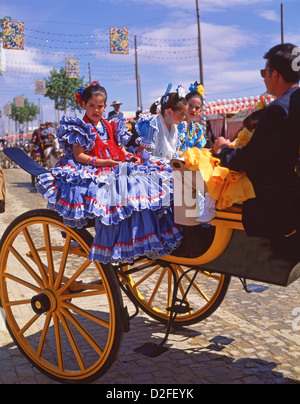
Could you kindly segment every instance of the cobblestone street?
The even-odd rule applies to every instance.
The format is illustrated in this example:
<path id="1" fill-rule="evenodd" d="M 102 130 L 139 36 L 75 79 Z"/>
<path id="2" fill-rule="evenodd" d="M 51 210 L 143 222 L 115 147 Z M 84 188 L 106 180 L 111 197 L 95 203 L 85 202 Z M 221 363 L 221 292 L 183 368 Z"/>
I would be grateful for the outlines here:
<path id="1" fill-rule="evenodd" d="M 169 350 L 157 358 L 148 358 L 132 350 L 146 342 L 160 342 L 164 335 L 166 328 L 142 312 L 131 321 L 129 332 L 125 334 L 118 359 L 109 371 L 94 384 L 215 384 L 300 384 L 300 284 L 299 280 L 287 288 L 249 282 L 252 292 L 247 295 L 238 279 L 232 279 L 228 292 L 221 306 L 214 314 L 204 321 L 195 325 L 178 329 L 170 335 L 167 345 Z M 36 193 L 29 174 L 16 167 L 4 171 L 7 189 L 6 212 L 0 215 L 0 236 L 16 216 L 31 209 L 46 207 L 46 201 Z M 55 383 L 33 367 L 14 344 L 6 329 L 2 318 L 0 318 L 0 383 L 29 384 Z M 134 309 L 125 295 L 123 299 L 131 314 Z"/>

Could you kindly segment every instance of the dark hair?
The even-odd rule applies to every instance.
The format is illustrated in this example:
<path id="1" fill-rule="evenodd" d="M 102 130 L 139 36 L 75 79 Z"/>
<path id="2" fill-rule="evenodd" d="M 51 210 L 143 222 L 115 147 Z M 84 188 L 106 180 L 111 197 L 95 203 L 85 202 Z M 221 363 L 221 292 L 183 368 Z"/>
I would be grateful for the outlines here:
<path id="1" fill-rule="evenodd" d="M 99 85 L 91 85 L 85 89 L 82 94 L 82 100 L 86 103 L 87 103 L 89 99 L 95 96 L 101 95 L 104 99 L 106 104 L 107 98 L 107 93 L 104 87 L 103 87 Z"/>
<path id="2" fill-rule="evenodd" d="M 160 108 L 161 110 L 161 114 L 164 116 L 166 110 L 170 108 L 171 108 L 172 111 L 177 111 L 187 106 L 187 100 L 184 98 L 179 98 L 177 91 L 176 93 L 170 93 L 166 96 L 163 97 L 164 101 Z M 159 106 L 156 103 L 152 104 L 150 109 L 152 114 L 156 114 L 157 112 L 157 106 Z"/>
<path id="3" fill-rule="evenodd" d="M 201 100 L 202 106 L 204 102 L 204 101 L 202 96 L 200 94 L 196 93 L 193 93 L 191 92 L 186 95 L 186 100 L 188 101 L 193 98 L 197 98 Z"/>
<path id="4" fill-rule="evenodd" d="M 149 112 L 154 115 L 157 114 L 157 109 L 158 105 L 157 102 L 154 102 L 150 107 Z"/>
<path id="5" fill-rule="evenodd" d="M 280 44 L 275 46 L 268 51 L 263 57 L 268 60 L 269 67 L 271 71 L 275 70 L 280 73 L 285 82 L 290 83 L 298 83 L 300 79 L 300 71 L 295 71 L 292 66 L 293 62 L 297 57 L 297 55 L 293 55 L 292 52 L 294 48 L 297 48 L 297 46 L 290 43 L 286 43 L 284 44 Z"/>

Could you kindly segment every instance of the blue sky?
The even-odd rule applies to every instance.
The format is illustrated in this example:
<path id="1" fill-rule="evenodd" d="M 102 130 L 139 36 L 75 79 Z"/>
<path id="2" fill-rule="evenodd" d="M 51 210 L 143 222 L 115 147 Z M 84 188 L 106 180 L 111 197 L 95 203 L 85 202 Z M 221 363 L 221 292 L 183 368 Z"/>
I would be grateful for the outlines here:
<path id="1" fill-rule="evenodd" d="M 48 98 L 34 94 L 34 79 L 48 78 L 50 69 L 64 67 L 66 57 L 76 57 L 80 59 L 81 74 L 88 82 L 88 62 L 91 66 L 92 80 L 98 80 L 108 91 L 108 104 L 117 99 L 123 101 L 122 110 L 127 111 L 135 111 L 137 107 L 134 49 L 134 39 L 136 35 L 138 47 L 138 65 L 141 83 L 143 109 L 149 108 L 153 101 L 163 94 L 169 82 L 173 83 L 174 88 L 181 84 L 188 90 L 189 85 L 196 80 L 200 80 L 197 37 L 196 0 L 52 0 L 48 2 L 41 0 L 9 0 L 0 4 L 0 18 L 10 15 L 13 20 L 25 22 L 25 51 L 2 50 L 2 64 L 5 70 L 0 78 L 0 110 L 17 95 L 23 95 L 36 104 L 40 103 L 44 120 L 55 120 L 53 104 Z M 284 38 L 286 42 L 292 42 L 299 46 L 300 42 L 300 28 L 299 24 L 300 0 L 199 0 L 201 27 L 203 62 L 204 84 L 208 101 L 219 99 L 235 98 L 262 94 L 266 90 L 258 70 L 264 67 L 263 55 L 271 47 L 280 42 L 280 3 L 284 4 Z M 109 27 L 128 27 L 130 39 L 130 55 L 110 55 L 109 50 Z"/>

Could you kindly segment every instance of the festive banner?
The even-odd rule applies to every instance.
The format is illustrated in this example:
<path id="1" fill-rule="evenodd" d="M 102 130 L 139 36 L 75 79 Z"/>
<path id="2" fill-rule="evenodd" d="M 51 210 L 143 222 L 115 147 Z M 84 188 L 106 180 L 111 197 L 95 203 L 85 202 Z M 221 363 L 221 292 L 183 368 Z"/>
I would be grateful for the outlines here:
<path id="1" fill-rule="evenodd" d="M 66 60 L 65 58 L 66 68 L 66 77 L 69 78 L 75 78 L 79 79 L 80 77 L 80 66 L 79 59 L 67 58 Z"/>
<path id="2" fill-rule="evenodd" d="M 46 93 L 46 81 L 44 80 L 35 80 L 35 94 L 41 95 L 45 95 Z"/>
<path id="3" fill-rule="evenodd" d="M 24 97 L 23 95 L 21 96 L 16 96 L 15 99 L 15 106 L 18 108 L 23 108 L 24 106 Z"/>
<path id="4" fill-rule="evenodd" d="M 24 48 L 24 23 L 22 22 L 10 21 L 3 21 L 3 48 L 6 49 L 10 49 L 23 50 Z"/>
<path id="5" fill-rule="evenodd" d="M 10 104 L 5 104 L 3 108 L 4 114 L 8 116 L 12 114 L 12 109 Z"/>
<path id="6" fill-rule="evenodd" d="M 125 28 L 112 27 L 111 29 L 110 27 L 110 49 L 112 54 L 129 54 L 129 37 L 128 30 L 129 29 Z"/>

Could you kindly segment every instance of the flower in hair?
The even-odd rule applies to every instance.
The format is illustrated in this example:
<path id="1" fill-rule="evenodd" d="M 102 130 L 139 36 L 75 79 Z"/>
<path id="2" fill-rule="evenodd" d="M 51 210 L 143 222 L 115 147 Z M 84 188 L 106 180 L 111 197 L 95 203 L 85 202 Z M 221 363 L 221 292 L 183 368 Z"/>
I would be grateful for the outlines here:
<path id="1" fill-rule="evenodd" d="M 190 85 L 189 89 L 190 93 L 195 94 L 199 94 L 197 95 L 204 96 L 205 94 L 205 90 L 203 86 L 203 85 L 200 84 L 196 81 L 195 83 Z"/>
<path id="2" fill-rule="evenodd" d="M 99 82 L 95 81 L 94 81 L 90 83 L 90 86 L 100 86 Z"/>
<path id="3" fill-rule="evenodd" d="M 83 107 L 83 104 L 82 95 L 85 89 L 83 88 L 85 87 L 80 87 L 77 91 L 77 93 L 75 95 L 77 103 L 82 107 Z"/>
<path id="4" fill-rule="evenodd" d="M 205 94 L 205 90 L 203 86 L 204 85 L 199 84 L 197 88 L 197 94 L 201 96 L 204 96 Z"/>
<path id="5" fill-rule="evenodd" d="M 179 85 L 176 91 L 177 91 L 178 95 L 178 98 L 181 99 L 185 98 L 186 96 L 185 90 L 184 89 L 182 85 Z"/>
<path id="6" fill-rule="evenodd" d="M 77 90 L 77 94 L 80 94 L 82 96 L 83 93 L 85 89 L 83 88 L 85 87 L 81 87 Z"/>

